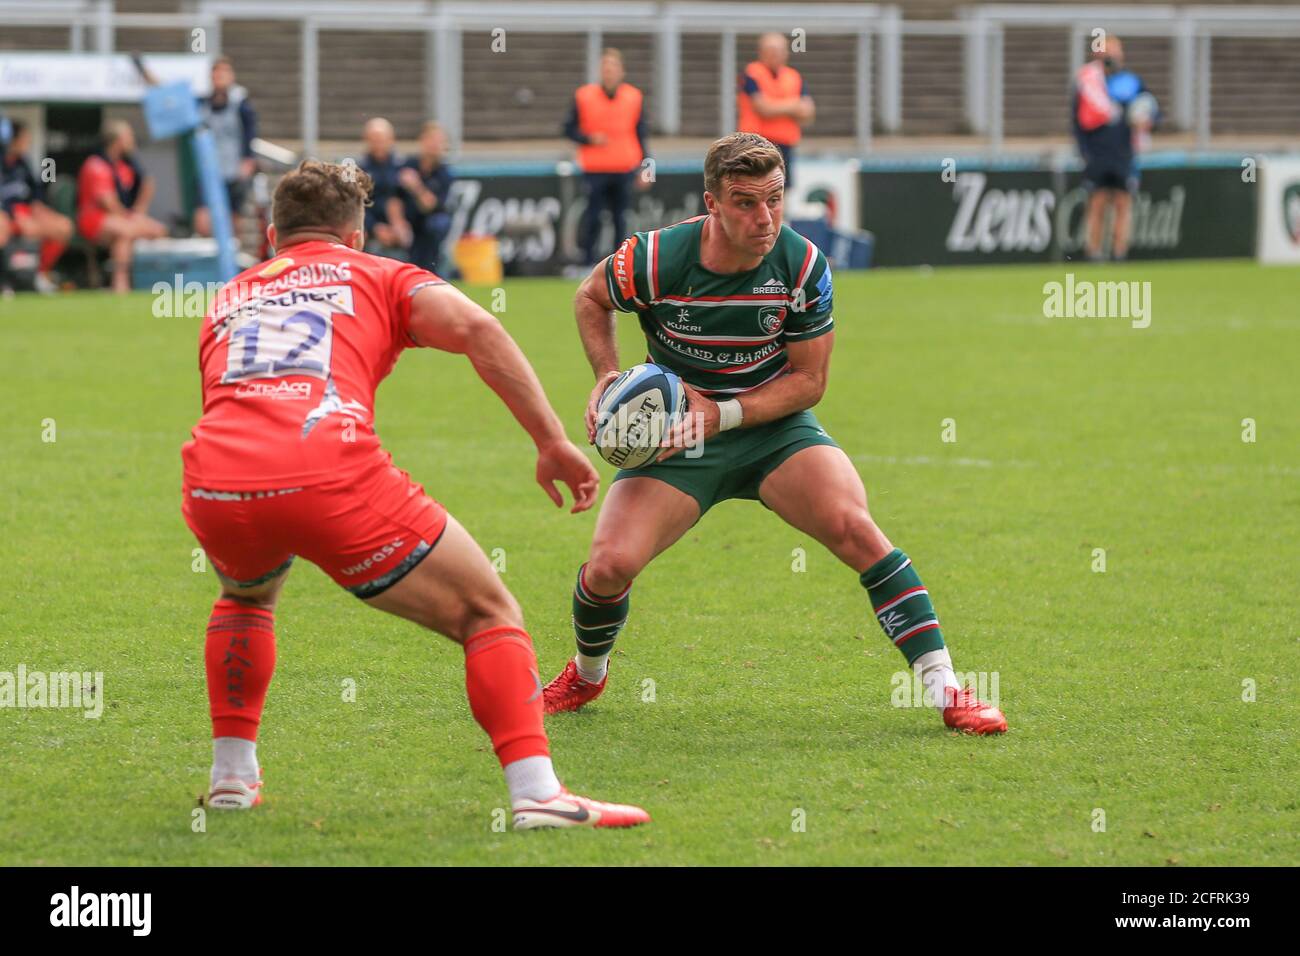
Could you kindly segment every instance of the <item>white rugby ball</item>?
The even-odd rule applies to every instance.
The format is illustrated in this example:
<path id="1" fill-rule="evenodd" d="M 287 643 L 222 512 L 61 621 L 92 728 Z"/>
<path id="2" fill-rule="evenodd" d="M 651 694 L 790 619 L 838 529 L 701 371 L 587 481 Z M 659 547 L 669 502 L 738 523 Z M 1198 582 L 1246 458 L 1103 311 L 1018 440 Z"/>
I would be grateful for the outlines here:
<path id="1" fill-rule="evenodd" d="M 654 460 L 661 452 L 660 444 L 667 433 L 685 414 L 685 394 L 680 377 L 669 369 L 656 364 L 640 364 L 621 373 L 604 392 L 597 407 L 595 444 L 602 458 L 615 467 L 630 469 L 639 468 Z"/>

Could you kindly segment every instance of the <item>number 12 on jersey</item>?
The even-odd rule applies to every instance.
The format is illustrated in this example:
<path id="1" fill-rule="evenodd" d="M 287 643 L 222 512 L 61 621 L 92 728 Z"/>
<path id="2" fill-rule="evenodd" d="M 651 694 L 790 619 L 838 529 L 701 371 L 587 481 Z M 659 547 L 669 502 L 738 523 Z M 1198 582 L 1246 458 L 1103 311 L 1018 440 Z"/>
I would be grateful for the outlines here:
<path id="1" fill-rule="evenodd" d="M 247 317 L 230 331 L 226 371 L 221 380 L 222 384 L 257 378 L 302 375 L 324 378 L 329 376 L 334 314 L 353 315 L 352 289 L 346 285 L 289 293 L 257 302 L 245 304 L 242 309 Z"/>

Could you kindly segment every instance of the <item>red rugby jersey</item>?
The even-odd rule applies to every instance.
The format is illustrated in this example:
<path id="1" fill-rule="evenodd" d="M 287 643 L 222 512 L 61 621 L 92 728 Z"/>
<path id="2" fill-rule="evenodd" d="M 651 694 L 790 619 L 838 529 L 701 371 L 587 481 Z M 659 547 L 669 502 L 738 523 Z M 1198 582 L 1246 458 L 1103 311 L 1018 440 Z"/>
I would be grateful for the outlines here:
<path id="1" fill-rule="evenodd" d="M 390 373 L 403 349 L 414 344 L 409 331 L 411 301 L 418 290 L 445 281 L 413 265 L 367 254 L 336 242 L 311 241 L 292 245 L 277 257 L 243 272 L 219 291 L 205 317 L 198 342 L 204 411 L 182 453 L 186 480 L 195 485 L 217 490 L 262 490 L 304 485 L 332 478 L 374 462 L 382 450 L 374 428 L 374 397 L 378 384 Z"/>

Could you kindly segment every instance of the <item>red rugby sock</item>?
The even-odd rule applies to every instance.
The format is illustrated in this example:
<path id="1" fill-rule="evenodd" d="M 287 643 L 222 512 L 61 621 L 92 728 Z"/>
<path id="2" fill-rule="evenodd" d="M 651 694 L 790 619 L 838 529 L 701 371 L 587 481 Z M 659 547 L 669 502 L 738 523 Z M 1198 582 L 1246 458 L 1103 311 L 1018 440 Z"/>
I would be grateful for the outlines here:
<path id="1" fill-rule="evenodd" d="M 548 741 L 543 726 L 542 688 L 530 636 L 520 628 L 503 626 L 488 629 L 472 636 L 465 643 L 466 688 L 473 716 L 490 737 L 502 766 L 527 757 L 549 755 Z"/>
<path id="2" fill-rule="evenodd" d="M 48 272 L 61 257 L 66 247 L 66 243 L 51 239 L 42 241 L 38 270 L 43 273 Z"/>
<path id="3" fill-rule="evenodd" d="M 215 602 L 208 625 L 205 652 L 208 690 L 214 737 L 237 737 L 255 741 L 268 687 L 274 670 L 275 659 L 274 616 L 272 612 L 223 598 Z"/>

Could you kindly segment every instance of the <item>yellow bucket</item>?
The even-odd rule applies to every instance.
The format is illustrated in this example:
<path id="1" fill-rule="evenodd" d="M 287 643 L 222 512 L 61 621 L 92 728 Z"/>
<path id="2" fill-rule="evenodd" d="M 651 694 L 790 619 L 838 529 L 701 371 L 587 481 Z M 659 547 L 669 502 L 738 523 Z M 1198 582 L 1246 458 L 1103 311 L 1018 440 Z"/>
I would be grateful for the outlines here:
<path id="1" fill-rule="evenodd" d="M 473 285 L 499 285 L 503 279 L 503 268 L 499 253 L 498 239 L 491 236 L 463 236 L 456 243 L 453 250 L 453 258 L 464 282 Z"/>

